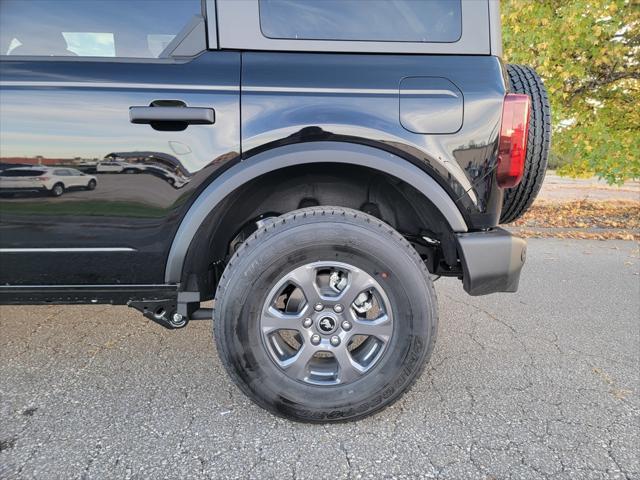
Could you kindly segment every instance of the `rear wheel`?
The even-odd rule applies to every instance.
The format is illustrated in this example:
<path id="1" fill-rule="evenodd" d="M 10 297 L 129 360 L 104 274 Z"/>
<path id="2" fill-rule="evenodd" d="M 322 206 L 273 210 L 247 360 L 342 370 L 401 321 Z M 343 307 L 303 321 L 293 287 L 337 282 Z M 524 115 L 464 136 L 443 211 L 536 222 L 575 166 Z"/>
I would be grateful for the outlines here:
<path id="1" fill-rule="evenodd" d="M 96 188 L 97 184 L 97 182 L 93 179 L 89 181 L 87 187 L 88 190 L 94 190 Z"/>
<path id="2" fill-rule="evenodd" d="M 64 185 L 61 183 L 56 183 L 52 188 L 50 191 L 50 195 L 54 197 L 58 197 L 62 195 L 64 192 Z"/>
<path id="3" fill-rule="evenodd" d="M 437 326 L 436 297 L 426 267 L 411 245 L 396 231 L 376 218 L 350 209 L 327 207 L 315 207 L 288 213 L 260 229 L 242 244 L 229 262 L 218 287 L 214 313 L 217 346 L 223 363 L 236 384 L 256 403 L 276 414 L 301 421 L 322 422 L 356 419 L 372 413 L 394 402 L 418 377 L 434 346 Z"/>
<path id="4" fill-rule="evenodd" d="M 550 106 L 546 90 L 541 79 L 532 68 L 520 65 L 507 65 L 507 71 L 512 92 L 527 94 L 531 99 L 531 108 L 524 173 L 521 181 L 516 187 L 505 190 L 500 223 L 510 223 L 521 217 L 529 208 L 537 196 L 544 180 L 547 164 L 551 138 L 551 119 Z"/>

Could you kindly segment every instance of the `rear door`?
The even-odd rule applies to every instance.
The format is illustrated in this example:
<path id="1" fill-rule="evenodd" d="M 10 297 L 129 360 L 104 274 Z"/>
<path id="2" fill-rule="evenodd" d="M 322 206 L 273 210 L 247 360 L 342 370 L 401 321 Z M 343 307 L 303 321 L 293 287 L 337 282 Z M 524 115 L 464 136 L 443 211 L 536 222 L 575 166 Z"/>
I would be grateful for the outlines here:
<path id="1" fill-rule="evenodd" d="M 205 2 L 198 0 L 59 0 L 52 2 L 25 0 L 1 0 L 0 5 L 0 169 L 24 166 L 74 168 L 97 178 L 97 189 L 74 189 L 56 197 L 37 192 L 0 196 L 0 282 L 4 285 L 147 285 L 164 283 L 164 269 L 171 241 L 181 218 L 204 180 L 214 171 L 239 153 L 239 93 L 240 53 L 216 51 L 215 31 L 207 32 Z M 116 154 L 141 166 L 161 164 L 184 180 L 171 183 L 140 168 L 135 174 L 124 174 L 118 165 L 109 174 L 95 167 L 104 159 L 109 160 Z"/>

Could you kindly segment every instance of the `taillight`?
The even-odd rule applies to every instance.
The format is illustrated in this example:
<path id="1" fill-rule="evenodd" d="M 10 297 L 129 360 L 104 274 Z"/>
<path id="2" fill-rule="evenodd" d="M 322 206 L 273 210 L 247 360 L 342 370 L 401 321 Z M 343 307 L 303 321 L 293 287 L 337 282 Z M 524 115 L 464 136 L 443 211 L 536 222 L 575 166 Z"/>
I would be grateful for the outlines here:
<path id="1" fill-rule="evenodd" d="M 525 94 L 507 94 L 504 99 L 502 119 L 499 144 L 497 174 L 497 181 L 499 186 L 505 188 L 515 187 L 521 180 L 524 172 L 529 124 L 530 106 L 530 97 Z"/>
<path id="2" fill-rule="evenodd" d="M 50 179 L 50 177 L 42 176 L 41 177 L 37 177 L 37 180 L 42 181 L 46 181 Z"/>

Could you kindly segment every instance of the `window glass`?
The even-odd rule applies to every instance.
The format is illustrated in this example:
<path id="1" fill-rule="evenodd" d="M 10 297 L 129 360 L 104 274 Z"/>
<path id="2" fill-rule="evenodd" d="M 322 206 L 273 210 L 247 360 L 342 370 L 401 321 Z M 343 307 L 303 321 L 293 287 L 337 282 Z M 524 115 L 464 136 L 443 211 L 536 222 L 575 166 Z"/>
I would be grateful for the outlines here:
<path id="1" fill-rule="evenodd" d="M 115 43 L 113 33 L 101 32 L 61 32 L 67 44 L 67 49 L 76 55 L 82 56 L 115 57 Z"/>
<path id="2" fill-rule="evenodd" d="M 1 176 L 8 177 L 36 177 L 41 175 L 45 173 L 44 171 L 40 170 L 19 170 L 6 170 L 2 172 Z"/>
<path id="3" fill-rule="evenodd" d="M 283 39 L 372 41 L 431 42 L 455 42 L 461 38 L 461 0 L 260 0 L 260 26 L 265 37 Z"/>
<path id="4" fill-rule="evenodd" d="M 168 55 L 165 48 L 175 37 L 186 34 L 185 28 L 197 15 L 201 15 L 201 0 L 0 0 L 0 55 L 7 55 L 155 58 Z"/>

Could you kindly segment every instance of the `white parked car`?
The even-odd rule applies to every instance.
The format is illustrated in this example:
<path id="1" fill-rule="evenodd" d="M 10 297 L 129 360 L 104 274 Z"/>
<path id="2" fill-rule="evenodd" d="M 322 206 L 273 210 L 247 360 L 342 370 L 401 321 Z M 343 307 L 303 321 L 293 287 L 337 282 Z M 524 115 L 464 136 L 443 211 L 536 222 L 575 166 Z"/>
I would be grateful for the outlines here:
<path id="1" fill-rule="evenodd" d="M 191 180 L 181 175 L 178 175 L 171 171 L 165 168 L 158 166 L 147 166 L 144 172 L 155 176 L 163 179 L 172 186 L 176 188 L 181 188 Z"/>
<path id="2" fill-rule="evenodd" d="M 96 173 L 124 173 L 128 174 L 137 173 L 141 173 L 144 169 L 143 165 L 139 165 L 131 164 L 126 162 L 114 160 L 106 160 L 97 163 L 96 168 Z"/>
<path id="3" fill-rule="evenodd" d="M 11 193 L 29 191 L 45 191 L 56 197 L 61 196 L 67 189 L 82 188 L 89 190 L 94 190 L 97 185 L 97 180 L 95 176 L 89 175 L 72 168 L 40 167 L 17 167 L 6 169 L 0 172 L 0 192 L 5 193 Z"/>

